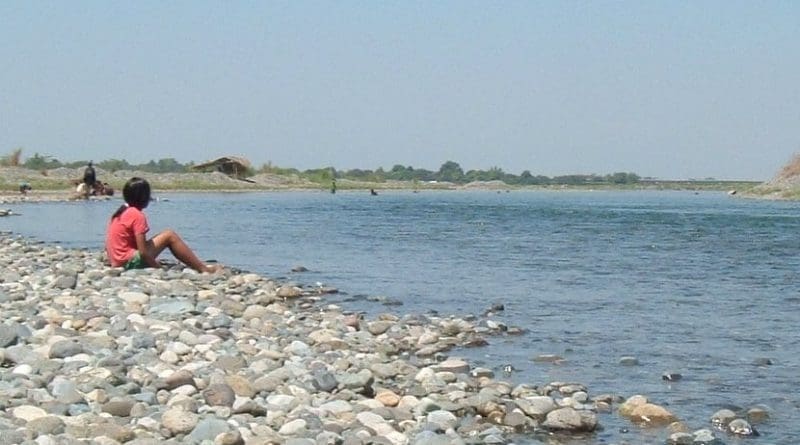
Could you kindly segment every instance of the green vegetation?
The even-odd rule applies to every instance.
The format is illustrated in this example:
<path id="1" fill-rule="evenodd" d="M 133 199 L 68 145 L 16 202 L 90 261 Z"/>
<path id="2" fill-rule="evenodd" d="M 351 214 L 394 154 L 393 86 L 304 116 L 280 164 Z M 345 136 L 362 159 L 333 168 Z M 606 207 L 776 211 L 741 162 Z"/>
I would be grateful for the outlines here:
<path id="1" fill-rule="evenodd" d="M 294 168 L 286 168 L 275 166 L 270 162 L 257 168 L 249 168 L 244 177 L 264 174 L 295 178 L 297 183 L 315 184 L 326 189 L 336 178 L 338 187 L 343 189 L 399 187 L 395 182 L 409 183 L 415 188 L 447 188 L 448 184 L 461 185 L 476 182 L 500 182 L 511 187 L 560 187 L 601 189 L 605 188 L 622 189 L 631 188 L 714 190 L 747 190 L 758 184 L 754 182 L 732 182 L 709 179 L 698 181 L 663 181 L 643 178 L 632 172 L 617 172 L 605 175 L 591 174 L 576 174 L 550 177 L 532 174 L 528 169 L 517 175 L 505 172 L 500 167 L 492 167 L 487 170 L 470 170 L 465 172 L 457 162 L 447 160 L 435 171 L 396 164 L 388 171 L 380 167 L 375 170 L 354 169 L 348 170 L 338 170 L 331 166 L 301 171 Z M 48 170 L 62 168 L 80 169 L 87 164 L 88 160 L 62 162 L 55 158 L 37 153 L 23 160 L 21 147 L 0 159 L 1 166 L 17 166 L 42 172 L 43 177 L 37 180 L 39 188 L 46 188 L 56 182 L 46 178 Z M 94 162 L 98 168 L 112 173 L 121 170 L 141 171 L 148 173 L 189 173 L 196 164 L 192 162 L 184 164 L 172 158 L 163 158 L 140 164 L 132 164 L 123 159 L 111 159 Z M 204 184 L 201 180 L 185 178 L 168 185 L 178 189 L 215 189 L 214 185 Z M 122 184 L 111 184 L 117 187 Z"/>

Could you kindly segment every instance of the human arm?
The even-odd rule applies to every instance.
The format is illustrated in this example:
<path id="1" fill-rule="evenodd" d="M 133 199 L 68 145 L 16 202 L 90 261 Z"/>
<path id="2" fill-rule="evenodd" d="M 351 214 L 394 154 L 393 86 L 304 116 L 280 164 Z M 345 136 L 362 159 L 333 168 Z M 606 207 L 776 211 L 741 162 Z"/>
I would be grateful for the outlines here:
<path id="1" fill-rule="evenodd" d="M 156 268 L 160 268 L 160 264 L 156 260 L 156 258 L 153 254 L 153 250 L 148 248 L 148 243 L 146 239 L 145 233 L 136 233 L 134 236 L 136 241 L 137 249 L 142 259 L 148 267 Z"/>

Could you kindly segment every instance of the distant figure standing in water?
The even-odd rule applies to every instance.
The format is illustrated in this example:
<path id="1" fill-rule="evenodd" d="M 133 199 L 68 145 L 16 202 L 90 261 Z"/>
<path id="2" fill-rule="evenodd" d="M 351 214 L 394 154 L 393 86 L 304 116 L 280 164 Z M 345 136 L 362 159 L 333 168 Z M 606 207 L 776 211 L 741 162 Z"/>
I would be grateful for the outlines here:
<path id="1" fill-rule="evenodd" d="M 180 261 L 199 272 L 205 272 L 214 273 L 222 268 L 217 265 L 208 265 L 198 258 L 177 233 L 170 229 L 164 230 L 150 239 L 146 239 L 146 235 L 149 230 L 149 225 L 146 217 L 143 212 L 151 200 L 151 190 L 149 184 L 145 179 L 135 177 L 128 180 L 123 189 L 123 195 L 125 202 L 112 216 L 108 226 L 105 245 L 107 254 L 112 267 L 123 267 L 127 269 L 134 269 L 150 267 L 161 268 L 156 258 L 166 247 Z"/>
<path id="2" fill-rule="evenodd" d="M 92 194 L 95 186 L 96 180 L 96 173 L 92 161 L 89 161 L 84 171 L 83 178 L 83 182 L 86 187 L 86 191 L 88 194 Z"/>
<path id="3" fill-rule="evenodd" d="M 332 180 L 331 189 L 331 193 L 334 194 L 336 193 L 336 181 L 334 177 Z"/>
<path id="4" fill-rule="evenodd" d="M 377 196 L 378 194 L 374 189 L 370 189 L 370 194 L 373 196 Z"/>

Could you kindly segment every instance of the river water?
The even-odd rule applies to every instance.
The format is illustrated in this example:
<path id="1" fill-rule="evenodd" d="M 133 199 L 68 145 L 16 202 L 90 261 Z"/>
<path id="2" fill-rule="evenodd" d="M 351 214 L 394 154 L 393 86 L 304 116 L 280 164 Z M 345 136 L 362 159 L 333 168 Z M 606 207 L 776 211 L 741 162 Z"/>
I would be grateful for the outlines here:
<path id="1" fill-rule="evenodd" d="M 326 193 L 304 192 L 226 194 L 163 194 L 146 210 L 153 232 L 169 227 L 177 229 L 201 257 L 271 276 L 338 287 L 343 293 L 326 297 L 352 311 L 479 315 L 496 302 L 506 307 L 495 319 L 525 329 L 524 335 L 491 337 L 490 346 L 451 353 L 491 369 L 509 363 L 516 368 L 511 381 L 541 384 L 556 380 L 585 383 L 593 394 L 612 392 L 624 396 L 643 394 L 674 412 L 693 429 L 710 426 L 708 420 L 717 409 L 766 406 L 771 420 L 757 426 L 762 436 L 746 441 L 753 444 L 794 443 L 800 438 L 798 383 L 800 367 L 800 278 L 800 203 L 734 199 L 723 193 L 664 192 L 428 192 L 396 191 L 373 196 L 363 192 Z M 23 216 L 0 219 L 0 228 L 71 247 L 101 248 L 106 222 L 120 200 L 94 202 L 26 204 L 13 206 Z M 664 443 L 666 431 L 640 431 L 615 415 L 601 414 L 603 428 L 588 443 Z M 558 354 L 567 360 L 558 366 L 531 360 L 541 354 Z M 662 380 L 664 372 L 681 373 L 683 379 L 675 383 Z M 637 358 L 639 366 L 623 366 L 618 362 L 623 355 Z M 289 270 L 299 264 L 311 271 L 294 275 Z M 738 442 L 722 435 L 727 444 Z"/>

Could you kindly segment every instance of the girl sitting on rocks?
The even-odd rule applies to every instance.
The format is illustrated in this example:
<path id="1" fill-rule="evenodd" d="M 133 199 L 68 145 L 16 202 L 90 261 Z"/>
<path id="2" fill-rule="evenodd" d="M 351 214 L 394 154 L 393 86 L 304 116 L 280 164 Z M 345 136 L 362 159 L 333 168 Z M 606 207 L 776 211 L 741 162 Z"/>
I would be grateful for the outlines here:
<path id="1" fill-rule="evenodd" d="M 143 212 L 151 200 L 151 191 L 149 183 L 144 178 L 132 177 L 125 185 L 123 189 L 123 195 L 125 202 L 112 216 L 107 229 L 106 242 L 106 251 L 112 266 L 133 269 L 149 267 L 159 268 L 160 264 L 156 261 L 157 257 L 165 248 L 169 248 L 173 255 L 183 263 L 199 272 L 205 272 L 214 273 L 222 268 L 217 265 L 209 265 L 200 260 L 176 232 L 170 229 L 164 230 L 149 240 L 145 238 L 149 228 L 147 219 Z"/>

